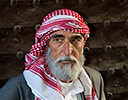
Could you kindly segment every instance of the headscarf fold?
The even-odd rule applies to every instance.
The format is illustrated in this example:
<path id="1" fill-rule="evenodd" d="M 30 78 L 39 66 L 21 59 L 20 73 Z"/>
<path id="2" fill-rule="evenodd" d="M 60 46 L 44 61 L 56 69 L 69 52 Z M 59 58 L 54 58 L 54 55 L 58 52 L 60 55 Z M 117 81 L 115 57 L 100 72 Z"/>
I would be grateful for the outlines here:
<path id="1" fill-rule="evenodd" d="M 61 10 L 56 10 L 50 13 L 45 17 L 41 26 L 37 31 L 35 37 L 35 43 L 30 50 L 30 51 L 25 57 L 26 62 L 25 63 L 25 67 L 24 76 L 27 82 L 27 83 L 32 90 L 32 91 L 35 96 L 35 100 L 52 100 L 52 97 L 54 97 L 55 100 L 64 100 L 63 95 L 55 77 L 54 76 L 51 72 L 46 63 L 45 58 L 46 51 L 45 50 L 47 43 L 48 40 L 52 37 L 52 33 L 59 30 L 67 31 L 71 32 L 78 33 L 82 34 L 84 37 L 84 43 L 86 43 L 86 41 L 89 36 L 89 29 L 87 25 L 85 24 L 83 19 L 77 12 L 67 9 L 59 9 Z M 87 85 L 83 86 L 89 90 L 85 92 L 85 98 L 88 100 L 98 100 L 92 98 L 96 98 L 95 91 L 94 91 L 90 80 L 88 76 L 85 71 L 82 72 L 84 73 L 81 79 L 83 76 L 86 77 L 86 81 L 84 80 L 82 81 L 85 81 Z M 53 95 L 55 96 L 47 96 L 51 93 L 55 94 Z"/>

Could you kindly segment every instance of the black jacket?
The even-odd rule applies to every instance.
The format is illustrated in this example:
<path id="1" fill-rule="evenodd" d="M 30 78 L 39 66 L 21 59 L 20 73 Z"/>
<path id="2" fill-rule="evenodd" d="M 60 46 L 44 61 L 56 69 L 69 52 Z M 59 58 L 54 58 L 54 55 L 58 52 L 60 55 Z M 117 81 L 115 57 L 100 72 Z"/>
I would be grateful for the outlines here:
<path id="1" fill-rule="evenodd" d="M 35 98 L 31 90 L 27 84 L 23 76 L 23 74 L 21 74 L 17 76 L 10 79 L 0 90 L 0 100 L 34 100 Z M 96 92 L 98 99 L 99 100 L 107 100 L 105 99 L 104 90 L 104 85 L 103 80 L 100 73 L 97 71 L 91 68 L 87 67 L 85 67 L 85 69 L 87 73 L 92 81 L 92 83 Z M 83 93 L 81 93 L 82 100 L 86 100 L 83 95 Z"/>

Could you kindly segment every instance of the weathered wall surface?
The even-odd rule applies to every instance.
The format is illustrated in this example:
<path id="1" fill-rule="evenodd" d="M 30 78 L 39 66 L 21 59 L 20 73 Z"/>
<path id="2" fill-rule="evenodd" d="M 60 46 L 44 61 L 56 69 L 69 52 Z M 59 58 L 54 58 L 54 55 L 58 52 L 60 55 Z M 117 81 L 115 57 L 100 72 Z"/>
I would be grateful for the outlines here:
<path id="1" fill-rule="evenodd" d="M 57 9 L 64 8 L 68 8 L 76 11 L 80 13 L 84 19 L 88 22 L 89 28 L 90 26 L 91 35 L 87 42 L 85 49 L 85 53 L 86 59 L 85 65 L 93 68 L 101 72 L 103 76 L 105 84 L 105 89 L 107 100 L 128 100 L 128 0 L 0 0 L 0 87 L 2 87 L 8 79 L 21 73 L 24 69 L 24 56 L 29 50 L 34 42 L 34 36 L 36 31 L 40 25 L 44 16 L 50 12 Z"/>

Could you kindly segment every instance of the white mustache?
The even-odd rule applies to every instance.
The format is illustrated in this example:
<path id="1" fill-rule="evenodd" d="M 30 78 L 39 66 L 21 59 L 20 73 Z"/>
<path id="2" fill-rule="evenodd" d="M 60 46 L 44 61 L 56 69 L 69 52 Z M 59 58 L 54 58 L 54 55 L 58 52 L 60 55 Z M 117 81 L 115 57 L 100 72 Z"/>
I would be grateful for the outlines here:
<path id="1" fill-rule="evenodd" d="M 61 57 L 58 57 L 55 61 L 55 63 L 57 63 L 61 61 L 73 61 L 78 63 L 77 59 L 73 56 L 65 56 Z"/>

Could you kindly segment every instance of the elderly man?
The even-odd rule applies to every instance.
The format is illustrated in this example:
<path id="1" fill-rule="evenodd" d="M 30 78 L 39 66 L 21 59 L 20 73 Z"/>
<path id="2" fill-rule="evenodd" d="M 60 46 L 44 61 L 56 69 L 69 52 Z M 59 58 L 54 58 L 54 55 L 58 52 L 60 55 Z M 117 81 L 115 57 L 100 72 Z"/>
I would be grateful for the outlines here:
<path id="1" fill-rule="evenodd" d="M 87 39 L 89 36 L 89 29 L 87 25 L 85 24 L 83 19 L 77 12 L 67 9 L 61 9 L 52 12 L 45 17 L 41 26 L 37 32 L 36 33 L 35 40 L 36 42 L 32 47 L 29 53 L 27 55 L 26 53 L 25 71 L 21 74 L 9 80 L 6 84 L 0 91 L 0 100 L 105 100 L 104 91 L 104 86 L 103 81 L 101 76 L 98 72 L 93 69 L 87 67 L 83 68 L 84 63 L 85 59 L 83 53 L 83 49 Z"/>

